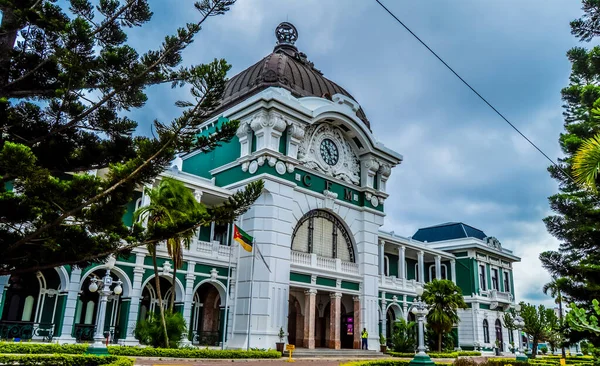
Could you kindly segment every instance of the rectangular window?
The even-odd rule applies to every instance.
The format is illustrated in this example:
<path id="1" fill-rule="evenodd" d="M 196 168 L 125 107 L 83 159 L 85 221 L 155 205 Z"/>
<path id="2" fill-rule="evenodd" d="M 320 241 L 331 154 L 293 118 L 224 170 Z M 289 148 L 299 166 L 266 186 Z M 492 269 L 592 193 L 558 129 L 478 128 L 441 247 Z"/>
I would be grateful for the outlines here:
<path id="1" fill-rule="evenodd" d="M 445 264 L 444 266 L 443 264 L 441 267 L 441 278 L 445 280 L 447 279 L 446 268 Z"/>
<path id="2" fill-rule="evenodd" d="M 480 286 L 481 290 L 486 291 L 487 289 L 486 284 L 485 265 L 479 265 L 479 274 Z"/>
<path id="3" fill-rule="evenodd" d="M 212 240 L 214 241 L 218 241 L 221 245 L 228 245 L 228 225 L 223 225 L 215 224 L 214 227 L 213 236 Z"/>
<path id="4" fill-rule="evenodd" d="M 494 290 L 499 290 L 499 286 L 498 269 L 493 268 L 495 269 L 492 269 L 492 275 L 491 273 L 492 279 L 492 286 Z"/>
<path id="5" fill-rule="evenodd" d="M 504 291 L 506 292 L 510 292 L 510 286 L 509 273 L 507 272 L 503 272 L 504 278 Z"/>

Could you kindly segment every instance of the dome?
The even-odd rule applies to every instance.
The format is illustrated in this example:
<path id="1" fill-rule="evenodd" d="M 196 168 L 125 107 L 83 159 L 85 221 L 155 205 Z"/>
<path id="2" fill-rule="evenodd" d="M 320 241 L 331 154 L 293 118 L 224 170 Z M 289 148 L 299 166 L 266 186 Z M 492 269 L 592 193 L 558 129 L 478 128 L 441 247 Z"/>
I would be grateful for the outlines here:
<path id="1" fill-rule="evenodd" d="M 335 94 L 342 94 L 356 101 L 348 92 L 337 84 L 323 76 L 322 72 L 315 68 L 313 63 L 309 61 L 304 53 L 298 51 L 295 44 L 298 34 L 295 28 L 292 24 L 285 22 L 279 25 L 275 31 L 278 41 L 273 52 L 245 70 L 234 76 L 227 82 L 219 110 L 224 110 L 270 87 L 280 87 L 288 90 L 297 98 L 312 96 L 321 97 L 329 99 Z M 370 130 L 370 124 L 362 108 L 357 111 L 357 115 Z"/>

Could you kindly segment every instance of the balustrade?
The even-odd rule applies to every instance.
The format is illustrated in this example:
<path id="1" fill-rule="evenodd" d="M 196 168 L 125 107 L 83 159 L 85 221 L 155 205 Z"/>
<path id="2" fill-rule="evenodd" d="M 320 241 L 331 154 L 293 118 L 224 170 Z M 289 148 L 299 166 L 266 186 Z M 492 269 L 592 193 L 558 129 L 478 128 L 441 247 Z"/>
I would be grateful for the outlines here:
<path id="1" fill-rule="evenodd" d="M 358 264 L 350 262 L 341 261 L 340 259 L 322 257 L 315 254 L 293 251 L 291 253 L 291 262 L 296 265 L 322 269 L 356 275 L 359 274 L 358 268 Z"/>
<path id="2" fill-rule="evenodd" d="M 51 341 L 54 334 L 54 323 L 38 323 L 14 321 L 0 321 L 0 339 L 6 340 L 11 339 L 17 339 L 30 340 L 34 338 L 44 341 Z"/>

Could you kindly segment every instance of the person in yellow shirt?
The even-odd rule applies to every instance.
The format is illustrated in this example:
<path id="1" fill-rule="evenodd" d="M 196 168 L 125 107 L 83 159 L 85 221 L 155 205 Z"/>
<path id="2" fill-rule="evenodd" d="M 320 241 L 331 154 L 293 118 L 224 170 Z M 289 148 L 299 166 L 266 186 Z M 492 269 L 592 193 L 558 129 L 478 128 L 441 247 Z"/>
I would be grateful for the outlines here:
<path id="1" fill-rule="evenodd" d="M 361 335 L 362 343 L 361 349 L 368 350 L 368 342 L 367 344 L 368 337 L 368 333 L 364 327 Z"/>

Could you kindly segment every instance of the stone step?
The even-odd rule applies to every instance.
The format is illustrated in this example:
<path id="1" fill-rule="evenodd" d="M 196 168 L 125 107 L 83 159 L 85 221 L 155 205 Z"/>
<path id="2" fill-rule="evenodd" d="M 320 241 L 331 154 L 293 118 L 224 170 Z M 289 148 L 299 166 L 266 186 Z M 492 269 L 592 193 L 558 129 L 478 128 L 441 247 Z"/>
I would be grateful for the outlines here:
<path id="1" fill-rule="evenodd" d="M 292 354 L 293 358 L 321 358 L 325 357 L 330 358 L 351 359 L 358 358 L 382 358 L 387 357 L 382 352 L 375 351 L 352 349 L 345 349 L 337 350 L 326 348 L 307 349 L 305 348 L 297 348 Z M 286 350 L 284 353 L 285 357 L 289 356 Z"/>

